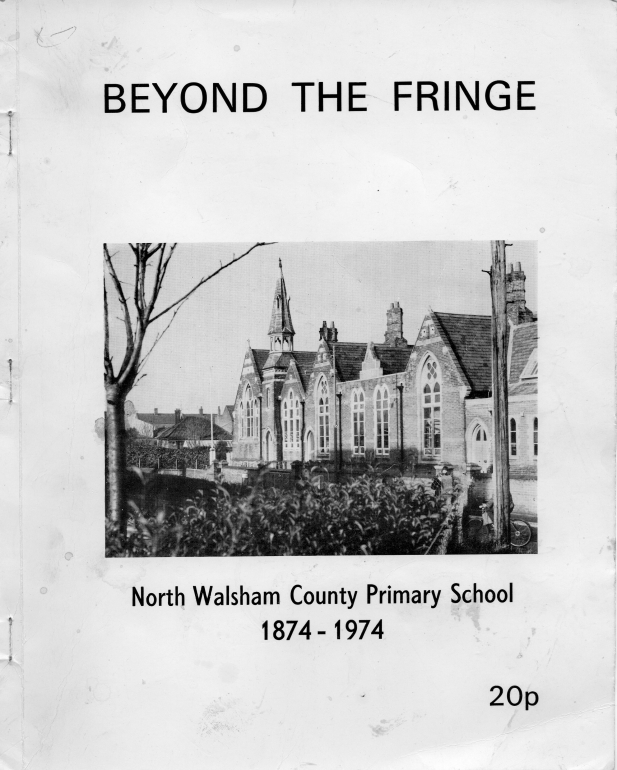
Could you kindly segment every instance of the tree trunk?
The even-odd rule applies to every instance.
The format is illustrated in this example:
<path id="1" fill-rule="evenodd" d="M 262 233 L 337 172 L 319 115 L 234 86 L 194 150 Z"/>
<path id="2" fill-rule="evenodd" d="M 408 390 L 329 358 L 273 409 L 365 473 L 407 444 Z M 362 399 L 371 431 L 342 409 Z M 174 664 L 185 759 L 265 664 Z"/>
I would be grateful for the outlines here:
<path id="1" fill-rule="evenodd" d="M 121 534 L 126 535 L 127 517 L 127 507 L 125 481 L 126 473 L 126 436 L 124 410 L 126 396 L 120 392 L 117 386 L 106 386 L 107 403 L 106 426 L 106 465 L 107 469 L 106 488 L 106 514 L 111 520 L 119 523 Z"/>

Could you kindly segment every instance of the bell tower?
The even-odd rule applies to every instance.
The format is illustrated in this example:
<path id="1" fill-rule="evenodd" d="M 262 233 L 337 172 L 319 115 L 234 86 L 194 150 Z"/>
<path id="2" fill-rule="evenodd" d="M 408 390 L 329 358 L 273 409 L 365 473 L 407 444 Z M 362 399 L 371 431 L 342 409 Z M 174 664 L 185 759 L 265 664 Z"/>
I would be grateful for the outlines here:
<path id="1" fill-rule="evenodd" d="M 268 332 L 270 340 L 270 349 L 273 352 L 288 351 L 293 351 L 293 340 L 295 333 L 292 322 L 289 308 L 290 298 L 288 297 L 282 269 L 282 263 L 279 258 L 280 275 L 276 283 L 274 299 L 270 324 Z"/>

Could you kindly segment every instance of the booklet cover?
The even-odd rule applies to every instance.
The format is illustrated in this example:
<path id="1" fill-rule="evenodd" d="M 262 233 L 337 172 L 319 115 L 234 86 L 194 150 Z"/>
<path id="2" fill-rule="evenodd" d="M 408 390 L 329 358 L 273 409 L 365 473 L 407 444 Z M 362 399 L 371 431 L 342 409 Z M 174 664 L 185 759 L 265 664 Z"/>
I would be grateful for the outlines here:
<path id="1" fill-rule="evenodd" d="M 614 522 L 615 4 L 606 2 L 461 3 L 143 2 L 17 4 L 6 0 L 1 23 L 5 67 L 0 77 L 3 169 L 2 350 L 2 518 L 0 602 L 0 766 L 10 768 L 328 768 L 546 769 L 614 766 Z"/>

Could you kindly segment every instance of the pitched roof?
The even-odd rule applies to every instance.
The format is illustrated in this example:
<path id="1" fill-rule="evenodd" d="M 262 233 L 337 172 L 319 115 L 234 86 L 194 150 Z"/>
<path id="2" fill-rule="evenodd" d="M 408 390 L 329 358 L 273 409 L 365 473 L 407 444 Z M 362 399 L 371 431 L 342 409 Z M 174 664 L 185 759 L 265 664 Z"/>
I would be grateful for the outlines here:
<path id="1" fill-rule="evenodd" d="M 213 431 L 211 435 L 211 422 L 209 416 L 186 416 L 181 419 L 179 423 L 163 431 L 157 435 L 158 439 L 178 441 L 197 440 L 211 440 L 212 435 L 215 441 L 219 440 L 230 441 L 232 438 L 231 434 L 219 426 L 215 423 L 212 424 Z"/>
<path id="2" fill-rule="evenodd" d="M 341 381 L 354 380 L 359 379 L 359 375 L 366 352 L 367 343 L 353 343 L 337 342 L 328 344 L 331 350 L 335 350 L 336 364 L 337 374 Z"/>
<path id="3" fill-rule="evenodd" d="M 252 351 L 258 371 L 259 376 L 262 377 L 263 368 L 271 351 L 262 349 L 252 349 Z"/>
<path id="4" fill-rule="evenodd" d="M 281 352 L 283 351 L 270 351 L 267 359 L 261 367 L 263 370 L 273 368 L 277 368 L 287 370 L 291 360 L 292 353 L 289 351 Z"/>
<path id="5" fill-rule="evenodd" d="M 137 413 L 137 417 L 142 421 L 154 425 L 169 425 L 175 422 L 175 413 Z"/>
<path id="6" fill-rule="evenodd" d="M 406 369 L 410 356 L 413 350 L 413 346 L 390 346 L 383 344 L 375 344 L 374 348 L 381 363 L 384 375 L 402 372 Z"/>
<path id="7" fill-rule="evenodd" d="M 537 380 L 525 380 L 509 385 L 508 394 L 510 396 L 537 394 L 538 388 Z"/>
<path id="8" fill-rule="evenodd" d="M 343 381 L 359 380 L 368 345 L 364 343 L 356 343 L 338 342 L 336 343 L 328 343 L 331 349 L 336 350 L 336 360 L 337 376 Z M 405 371 L 413 346 L 398 347 L 381 344 L 375 344 L 373 347 L 380 361 L 384 375 Z"/>
<path id="9" fill-rule="evenodd" d="M 491 360 L 492 356 L 491 343 L 491 316 L 441 313 L 433 311 L 433 315 L 439 324 L 441 333 L 449 343 L 474 393 L 485 392 L 492 389 Z"/>
<path id="10" fill-rule="evenodd" d="M 510 363 L 509 382 L 514 383 L 518 382 L 533 350 L 537 348 L 538 332 L 538 326 L 536 322 L 530 322 L 512 328 L 512 347 Z"/>
<path id="11" fill-rule="evenodd" d="M 292 355 L 296 363 L 302 384 L 305 390 L 306 390 L 312 371 L 316 355 L 316 352 L 306 351 L 294 351 Z"/>
<path id="12" fill-rule="evenodd" d="M 184 413 L 183 412 L 182 417 L 201 417 L 210 420 L 210 413 Z M 212 418 L 214 421 L 218 417 L 218 413 L 212 413 Z"/>

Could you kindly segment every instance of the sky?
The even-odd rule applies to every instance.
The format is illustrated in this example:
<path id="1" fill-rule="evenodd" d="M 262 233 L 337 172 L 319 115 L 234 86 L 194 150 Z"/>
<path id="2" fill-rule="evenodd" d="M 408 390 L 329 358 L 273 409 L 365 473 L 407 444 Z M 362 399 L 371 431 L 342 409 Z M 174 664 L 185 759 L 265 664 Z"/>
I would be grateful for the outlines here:
<path id="1" fill-rule="evenodd" d="M 253 348 L 269 348 L 268 328 L 281 258 L 295 331 L 294 349 L 316 351 L 322 321 L 335 322 L 341 341 L 382 343 L 386 327 L 386 309 L 397 300 L 403 309 L 404 335 L 409 343 L 414 344 L 421 322 L 429 308 L 441 312 L 490 314 L 489 277 L 484 273 L 491 265 L 490 242 L 447 242 L 280 243 L 258 248 L 198 289 L 186 302 L 149 357 L 143 370 L 146 376 L 138 382 L 129 396 L 138 412 L 170 412 L 179 407 L 183 412 L 214 411 L 234 402 L 244 357 L 249 341 Z M 199 279 L 247 250 L 253 243 L 206 243 L 177 245 L 157 307 L 163 308 L 187 292 Z M 506 250 L 507 262 L 521 262 L 526 276 L 527 306 L 537 313 L 537 243 L 532 241 L 516 241 Z M 122 360 L 124 332 L 117 307 L 110 305 L 110 336 L 114 361 Z M 128 244 L 109 245 L 122 280 L 130 284 L 133 261 Z M 165 324 L 162 318 L 146 337 L 146 352 Z"/>

